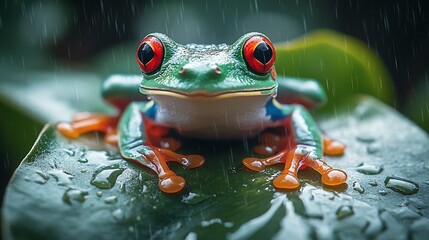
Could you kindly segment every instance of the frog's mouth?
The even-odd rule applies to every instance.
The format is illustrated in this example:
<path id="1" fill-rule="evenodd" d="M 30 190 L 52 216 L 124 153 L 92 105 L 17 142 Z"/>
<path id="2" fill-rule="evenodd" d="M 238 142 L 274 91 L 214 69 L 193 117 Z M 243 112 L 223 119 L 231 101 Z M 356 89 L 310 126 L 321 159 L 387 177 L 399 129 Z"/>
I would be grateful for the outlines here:
<path id="1" fill-rule="evenodd" d="M 203 98 L 208 99 L 208 98 L 212 99 L 214 98 L 218 99 L 223 98 L 241 97 L 256 96 L 274 96 L 276 93 L 277 85 L 271 87 L 260 89 L 253 89 L 235 90 L 219 92 L 211 93 L 211 92 L 196 90 L 198 91 L 185 92 L 172 90 L 153 88 L 146 87 L 141 85 L 140 88 L 140 92 L 145 95 L 152 96 L 159 96 L 161 95 L 166 96 L 170 96 L 180 98 Z"/>

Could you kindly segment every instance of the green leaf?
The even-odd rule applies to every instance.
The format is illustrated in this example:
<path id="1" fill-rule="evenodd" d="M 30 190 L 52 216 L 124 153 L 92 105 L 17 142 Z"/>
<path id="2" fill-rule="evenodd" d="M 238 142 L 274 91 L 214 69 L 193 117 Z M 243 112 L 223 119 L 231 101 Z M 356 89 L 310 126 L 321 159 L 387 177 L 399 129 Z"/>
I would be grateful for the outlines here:
<path id="1" fill-rule="evenodd" d="M 394 90 L 389 75 L 382 61 L 361 41 L 352 37 L 328 30 L 321 30 L 308 34 L 294 41 L 276 44 L 277 57 L 275 66 L 278 74 L 286 76 L 315 79 L 320 82 L 327 92 L 328 98 L 328 106 L 323 109 L 331 109 L 339 102 L 355 94 L 367 94 L 376 97 L 382 101 L 389 104 L 393 104 Z"/>
<path id="2" fill-rule="evenodd" d="M 349 175 L 348 186 L 333 189 L 321 186 L 318 173 L 306 169 L 299 174 L 303 185 L 296 191 L 283 192 L 273 189 L 271 179 L 282 170 L 280 166 L 271 168 L 259 173 L 246 170 L 241 163 L 242 158 L 253 154 L 251 148 L 256 141 L 211 142 L 183 139 L 182 153 L 199 153 L 205 155 L 207 161 L 202 168 L 187 170 L 178 165 L 171 165 L 173 169 L 187 180 L 187 186 L 183 192 L 175 195 L 164 194 L 158 189 L 156 176 L 147 169 L 121 159 L 116 148 L 104 144 L 96 134 L 89 134 L 77 140 L 70 140 L 60 136 L 54 127 L 48 125 L 43 131 L 33 148 L 17 170 L 6 192 L 2 213 L 3 237 L 18 239 L 92 239 L 146 239 L 150 238 L 183 239 L 188 236 L 200 239 L 265 239 L 276 238 L 280 239 L 345 238 L 368 238 L 405 239 L 411 237 L 427 236 L 429 179 L 427 173 L 429 166 L 428 135 L 390 108 L 371 98 L 361 97 L 338 105 L 337 115 L 318 119 L 322 129 L 348 146 L 345 155 L 341 157 L 327 157 L 326 161 L 331 165 L 345 170 Z M 381 167 L 382 171 L 378 174 L 373 171 L 375 166 Z M 366 169 L 373 175 L 367 175 Z"/>

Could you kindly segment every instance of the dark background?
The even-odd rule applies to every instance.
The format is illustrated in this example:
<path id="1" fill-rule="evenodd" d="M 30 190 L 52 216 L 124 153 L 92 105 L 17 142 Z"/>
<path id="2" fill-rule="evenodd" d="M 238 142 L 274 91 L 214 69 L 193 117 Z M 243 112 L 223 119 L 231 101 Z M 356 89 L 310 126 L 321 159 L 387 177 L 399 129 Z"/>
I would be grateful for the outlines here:
<path id="1" fill-rule="evenodd" d="M 134 63 L 129 63 L 126 68 L 107 67 L 102 70 L 92 70 L 90 62 L 105 57 L 104 51 L 113 47 L 136 46 L 143 36 L 151 32 L 164 32 L 179 43 L 231 43 L 244 33 L 252 31 L 262 32 L 269 36 L 273 42 L 292 40 L 314 30 L 325 28 L 335 30 L 355 37 L 367 43 L 385 63 L 394 82 L 396 95 L 394 107 L 427 130 L 429 129 L 429 109 L 428 105 L 429 83 L 429 30 L 428 21 L 429 7 L 427 1 L 317 1 L 313 0 L 303 1 L 264 1 L 260 0 L 244 1 L 210 1 L 206 0 L 182 1 L 77 1 L 59 0 L 55 1 L 3 1 L 0 5 L 0 71 L 18 73 L 33 70 L 56 71 L 61 68 L 70 68 L 105 75 L 117 72 L 136 74 L 140 71 Z M 14 106 L 1 106 L 0 124 L 8 124 L 8 119 L 17 119 L 26 133 L 22 142 L 17 143 L 25 146 L 26 152 L 12 152 L 7 139 L 0 138 L 1 192 L 19 162 L 25 155 L 41 128 L 41 124 L 31 121 L 31 116 L 10 111 Z M 8 80 L 0 77 L 0 81 Z"/>

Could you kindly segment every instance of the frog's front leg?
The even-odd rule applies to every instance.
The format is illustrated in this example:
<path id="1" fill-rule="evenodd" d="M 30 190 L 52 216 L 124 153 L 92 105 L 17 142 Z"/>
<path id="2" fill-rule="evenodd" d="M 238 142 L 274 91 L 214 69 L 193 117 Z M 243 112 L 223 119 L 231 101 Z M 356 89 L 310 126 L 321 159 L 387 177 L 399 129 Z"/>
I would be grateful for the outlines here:
<path id="1" fill-rule="evenodd" d="M 118 145 L 122 156 L 127 159 L 133 161 L 151 169 L 158 175 L 159 181 L 159 187 L 163 192 L 170 193 L 175 193 L 181 191 L 185 185 L 185 180 L 170 170 L 167 164 L 168 161 L 173 161 L 181 163 L 184 166 L 188 168 L 194 168 L 202 165 L 204 161 L 204 157 L 197 155 L 181 155 L 169 150 L 156 147 L 150 144 L 150 133 L 146 128 L 146 122 L 150 120 L 144 115 L 147 110 L 147 103 L 137 102 L 129 105 L 123 114 L 118 124 L 119 140 Z"/>
<path id="2" fill-rule="evenodd" d="M 283 104 L 299 104 L 304 106 L 308 109 L 316 108 L 321 106 L 325 104 L 327 100 L 326 92 L 322 86 L 316 80 L 310 79 L 289 78 L 289 77 L 278 76 L 276 80 L 278 84 L 278 90 L 276 99 Z"/>
<path id="3" fill-rule="evenodd" d="M 325 185 L 334 186 L 342 184 L 347 180 L 347 176 L 345 172 L 341 170 L 332 168 L 323 161 L 323 141 L 321 133 L 313 119 L 307 110 L 300 105 L 277 105 L 278 109 L 283 116 L 283 124 L 289 134 L 285 141 L 287 141 L 289 146 L 270 157 L 264 159 L 250 158 L 243 159 L 243 164 L 251 170 L 259 171 L 270 165 L 281 163 L 285 164 L 284 169 L 281 174 L 274 179 L 273 183 L 275 187 L 282 189 L 295 189 L 301 184 L 297 176 L 299 168 L 311 167 L 322 175 L 322 181 Z"/>
<path id="4" fill-rule="evenodd" d="M 117 140 L 116 133 L 116 126 L 118 122 L 119 118 L 115 116 L 109 116 L 101 114 L 81 113 L 76 115 L 71 123 L 63 122 L 59 123 L 56 127 L 61 133 L 67 137 L 72 138 L 77 138 L 81 135 L 90 132 L 97 131 L 105 133 L 105 141 L 109 143 L 115 144 Z"/>
<path id="5" fill-rule="evenodd" d="M 105 133 L 105 141 L 114 145 L 117 145 L 117 134 L 116 127 L 120 117 L 114 116 L 109 116 L 104 114 L 86 113 L 77 113 L 74 117 L 71 123 L 63 122 L 57 124 L 57 130 L 67 137 L 72 138 L 77 138 L 81 135 L 90 132 L 97 131 Z M 119 113 L 118 116 L 123 112 L 127 105 L 134 101 L 142 101 L 146 99 L 139 91 L 138 87 L 141 80 L 141 75 L 113 75 L 103 82 L 102 91 L 103 98 L 109 103 L 117 109 Z"/>

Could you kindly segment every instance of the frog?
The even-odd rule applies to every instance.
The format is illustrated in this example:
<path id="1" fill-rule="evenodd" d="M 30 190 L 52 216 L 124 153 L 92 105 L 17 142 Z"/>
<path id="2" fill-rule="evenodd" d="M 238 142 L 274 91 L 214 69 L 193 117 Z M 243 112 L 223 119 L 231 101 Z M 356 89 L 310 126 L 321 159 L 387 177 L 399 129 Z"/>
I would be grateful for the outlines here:
<path id="1" fill-rule="evenodd" d="M 262 171 L 271 165 L 283 164 L 284 168 L 273 180 L 273 186 L 280 190 L 293 190 L 299 188 L 301 182 L 297 175 L 299 171 L 306 168 L 311 168 L 320 174 L 323 185 L 330 187 L 335 187 L 346 183 L 347 175 L 343 170 L 331 167 L 324 160 L 324 155 L 342 155 L 345 150 L 345 145 L 324 135 L 311 115 L 309 110 L 322 106 L 327 99 L 324 89 L 316 80 L 277 76 L 275 68 L 276 51 L 273 44 L 265 34 L 253 32 L 243 35 L 231 45 L 223 44 L 202 45 L 198 44 L 179 44 L 163 33 L 150 33 L 138 44 L 135 57 L 143 75 L 136 77 L 116 75 L 107 79 L 102 85 L 102 97 L 118 110 L 118 114 L 113 116 L 101 114 L 81 113 L 76 115 L 71 122 L 61 122 L 56 125 L 59 132 L 68 138 L 77 138 L 86 133 L 96 131 L 105 133 L 104 138 L 106 142 L 117 146 L 122 157 L 127 160 L 139 164 L 157 174 L 159 190 L 171 194 L 181 192 L 186 186 L 186 180 L 170 169 L 168 162 L 176 162 L 189 169 L 202 167 L 206 158 L 197 154 L 184 155 L 179 153 L 181 140 L 170 137 L 172 132 L 180 136 L 198 139 L 226 140 L 243 139 L 258 139 L 258 143 L 252 150 L 264 157 L 247 157 L 242 160 L 243 166 L 252 171 Z"/>

